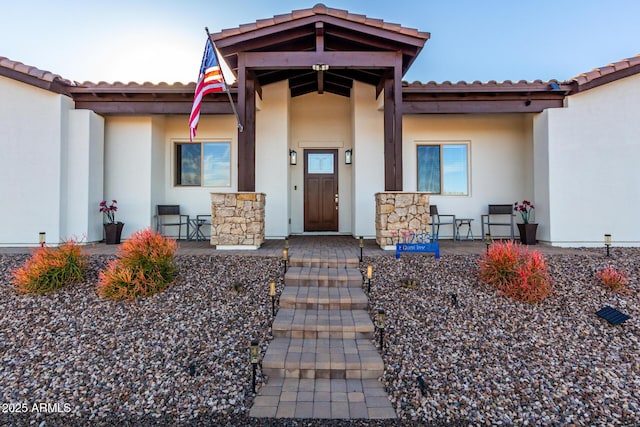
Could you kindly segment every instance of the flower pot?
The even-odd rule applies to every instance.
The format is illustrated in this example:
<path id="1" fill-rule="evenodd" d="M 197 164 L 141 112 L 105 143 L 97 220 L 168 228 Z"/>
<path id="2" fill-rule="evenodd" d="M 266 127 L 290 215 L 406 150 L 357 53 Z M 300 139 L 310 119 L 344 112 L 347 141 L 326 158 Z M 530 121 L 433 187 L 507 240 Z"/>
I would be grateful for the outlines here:
<path id="1" fill-rule="evenodd" d="M 521 243 L 527 245 L 535 245 L 537 241 L 536 235 L 538 224 L 534 223 L 528 223 L 524 224 L 517 224 L 519 231 Z"/>
<path id="2" fill-rule="evenodd" d="M 120 244 L 121 240 L 121 236 L 123 227 L 124 227 L 124 223 L 120 222 L 114 223 L 104 224 L 105 240 L 106 244 Z"/>

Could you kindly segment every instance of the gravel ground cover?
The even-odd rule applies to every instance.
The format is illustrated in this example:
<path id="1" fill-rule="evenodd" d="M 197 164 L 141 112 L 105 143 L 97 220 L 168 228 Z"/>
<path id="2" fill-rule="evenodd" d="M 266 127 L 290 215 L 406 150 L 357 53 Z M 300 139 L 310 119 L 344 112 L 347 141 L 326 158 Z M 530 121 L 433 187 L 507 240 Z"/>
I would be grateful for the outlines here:
<path id="1" fill-rule="evenodd" d="M 110 258 L 92 255 L 86 281 L 46 296 L 19 295 L 11 283 L 10 271 L 28 259 L 25 255 L 0 255 L 0 405 L 0 425 L 219 425 L 292 426 L 499 425 L 640 425 L 640 249 L 617 249 L 614 257 L 607 259 L 593 249 L 576 255 L 547 255 L 555 287 L 554 295 L 541 304 L 533 306 L 508 300 L 477 280 L 477 256 L 408 256 L 396 261 L 392 256 L 365 258 L 364 263 L 375 265 L 370 304 L 372 316 L 378 307 L 386 309 L 384 361 L 387 368 L 383 379 L 400 419 L 396 421 L 351 421 L 250 419 L 247 415 L 253 398 L 247 347 L 252 336 L 259 339 L 263 353 L 268 345 L 271 304 L 268 295 L 268 281 L 278 277 L 278 290 L 282 288 L 281 267 L 277 258 L 242 256 L 178 256 L 179 282 L 153 298 L 117 303 L 99 298 L 94 290 L 98 272 Z M 609 263 L 628 272 L 631 293 L 619 295 L 602 287 L 593 273 Z M 612 327 L 593 313 L 608 304 L 632 316 L 624 325 Z M 399 284 L 406 277 L 419 282 L 411 289 Z M 418 374 L 425 381 L 423 390 L 417 385 Z M 452 294 L 457 296 L 458 306 L 452 305 Z M 258 387 L 266 380 L 258 375 Z"/>

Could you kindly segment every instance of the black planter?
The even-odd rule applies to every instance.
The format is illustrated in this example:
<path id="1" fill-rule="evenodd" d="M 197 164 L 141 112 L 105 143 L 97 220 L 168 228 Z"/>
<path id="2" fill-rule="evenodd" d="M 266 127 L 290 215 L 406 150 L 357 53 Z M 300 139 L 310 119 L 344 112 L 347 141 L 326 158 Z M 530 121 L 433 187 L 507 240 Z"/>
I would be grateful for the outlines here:
<path id="1" fill-rule="evenodd" d="M 115 223 L 105 224 L 104 223 L 105 239 L 106 244 L 120 244 L 121 240 L 121 236 L 123 227 L 124 227 L 124 223 L 120 222 Z"/>
<path id="2" fill-rule="evenodd" d="M 527 245 L 535 245 L 537 242 L 536 235 L 538 224 L 534 223 L 529 223 L 525 224 L 517 224 L 519 231 L 521 243 Z"/>

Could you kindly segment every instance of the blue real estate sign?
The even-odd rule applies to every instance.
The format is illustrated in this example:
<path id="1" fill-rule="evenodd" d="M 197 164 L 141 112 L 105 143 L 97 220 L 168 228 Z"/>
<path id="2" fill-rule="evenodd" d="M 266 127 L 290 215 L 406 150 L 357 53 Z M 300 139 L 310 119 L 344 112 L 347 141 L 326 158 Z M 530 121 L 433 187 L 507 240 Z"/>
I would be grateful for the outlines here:
<path id="1" fill-rule="evenodd" d="M 429 236 L 425 239 L 418 239 L 421 240 L 426 240 L 426 242 L 420 242 L 414 243 L 412 242 L 416 236 L 412 236 L 409 242 L 397 243 L 396 246 L 396 259 L 400 258 L 401 252 L 412 253 L 435 253 L 435 258 L 439 258 L 439 245 L 437 242 L 437 235 L 426 235 Z"/>

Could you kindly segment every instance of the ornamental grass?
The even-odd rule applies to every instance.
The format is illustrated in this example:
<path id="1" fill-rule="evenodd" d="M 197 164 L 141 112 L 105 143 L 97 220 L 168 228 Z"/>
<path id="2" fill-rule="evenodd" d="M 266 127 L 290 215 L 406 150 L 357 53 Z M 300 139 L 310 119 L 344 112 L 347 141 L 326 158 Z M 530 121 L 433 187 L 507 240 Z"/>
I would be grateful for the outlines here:
<path id="1" fill-rule="evenodd" d="M 47 294 L 70 284 L 81 282 L 84 278 L 87 260 L 76 240 L 64 241 L 59 247 L 54 248 L 43 246 L 36 249 L 32 255 L 22 267 L 15 269 L 12 273 L 14 283 L 22 293 Z"/>
<path id="2" fill-rule="evenodd" d="M 97 287 L 97 291 L 100 296 L 115 300 L 126 300 L 153 295 L 163 290 L 175 281 L 177 273 L 177 267 L 175 261 L 175 253 L 177 249 L 176 241 L 165 237 L 149 229 L 136 232 L 120 246 L 120 252 L 115 260 L 111 261 L 106 269 L 99 274 L 99 281 Z"/>
<path id="3" fill-rule="evenodd" d="M 493 243 L 479 261 L 480 271 L 480 277 L 482 281 L 497 288 L 502 294 L 517 300 L 529 303 L 537 303 L 543 301 L 552 291 L 552 283 L 550 279 L 546 262 L 542 254 L 537 251 L 530 251 L 521 245 L 511 242 L 505 243 Z"/>
<path id="4" fill-rule="evenodd" d="M 600 280 L 604 286 L 616 292 L 623 293 L 627 293 L 628 291 L 627 286 L 628 280 L 624 272 L 618 270 L 609 264 L 608 266 L 603 269 L 596 272 L 596 275 Z"/>

